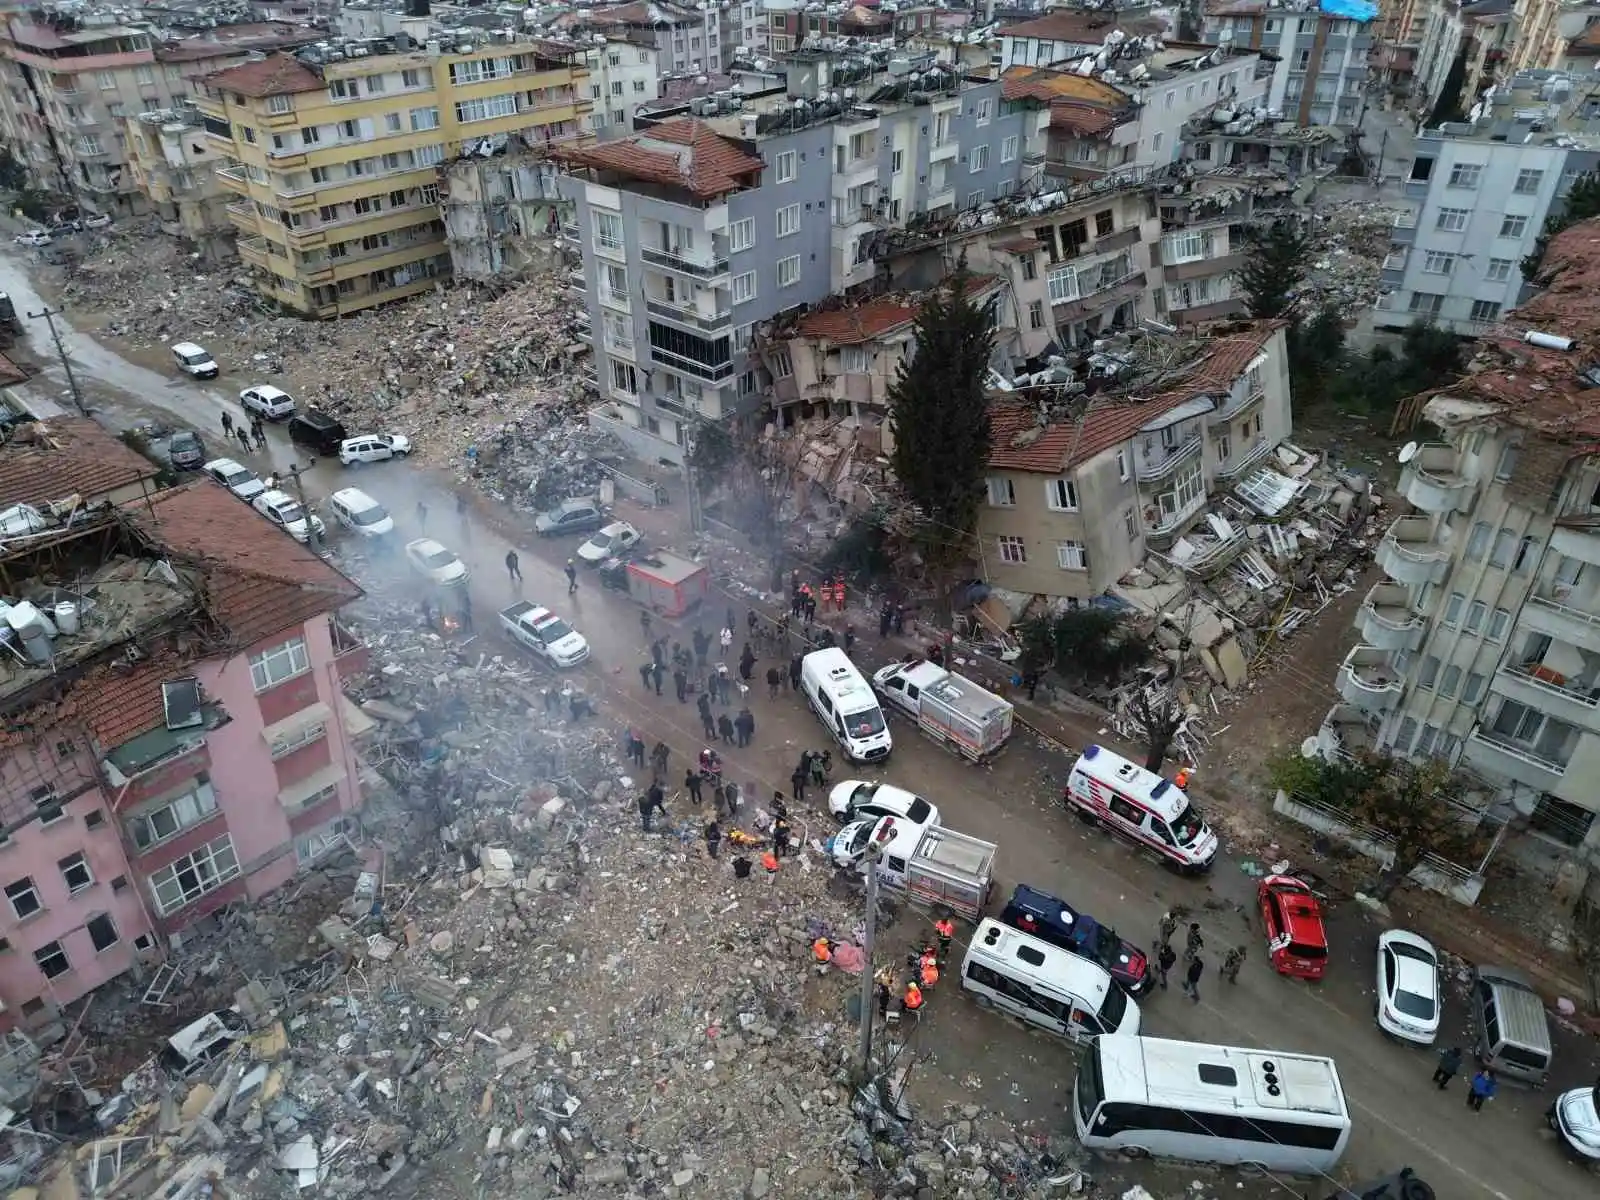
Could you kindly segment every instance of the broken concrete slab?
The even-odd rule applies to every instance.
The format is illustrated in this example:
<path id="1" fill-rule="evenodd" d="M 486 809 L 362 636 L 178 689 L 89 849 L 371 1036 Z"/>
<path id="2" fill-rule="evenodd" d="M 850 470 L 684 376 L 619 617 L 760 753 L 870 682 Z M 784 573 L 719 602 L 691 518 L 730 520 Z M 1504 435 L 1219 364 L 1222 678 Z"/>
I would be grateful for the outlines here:
<path id="1" fill-rule="evenodd" d="M 1248 666 L 1243 652 L 1236 638 L 1229 637 L 1218 643 L 1213 649 L 1216 663 L 1228 687 L 1235 690 L 1243 686 L 1248 677 Z"/>

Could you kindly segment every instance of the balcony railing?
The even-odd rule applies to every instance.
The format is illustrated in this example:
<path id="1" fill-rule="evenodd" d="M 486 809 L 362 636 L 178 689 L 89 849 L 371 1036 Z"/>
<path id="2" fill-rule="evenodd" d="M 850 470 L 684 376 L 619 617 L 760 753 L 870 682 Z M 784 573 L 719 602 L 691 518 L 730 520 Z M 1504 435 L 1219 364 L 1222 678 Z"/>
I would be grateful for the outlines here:
<path id="1" fill-rule="evenodd" d="M 221 179 L 228 180 L 243 184 L 248 182 L 247 172 L 243 166 L 234 166 L 232 167 L 216 167 L 215 174 Z"/>
<path id="2" fill-rule="evenodd" d="M 650 351 L 652 359 L 680 372 L 714 383 L 719 382 L 732 376 L 734 372 L 734 365 L 731 360 L 715 365 L 705 363 L 685 357 L 652 345 Z"/>
<path id="3" fill-rule="evenodd" d="M 1264 388 L 1246 389 L 1242 397 L 1231 396 L 1224 405 L 1207 416 L 1208 425 L 1217 425 L 1225 423 L 1264 399 L 1266 394 Z"/>
<path id="4" fill-rule="evenodd" d="M 1244 457 L 1221 466 L 1216 470 L 1216 478 L 1220 481 L 1239 477 L 1255 467 L 1269 455 L 1273 448 L 1273 442 L 1263 437 Z"/>
<path id="5" fill-rule="evenodd" d="M 1141 457 L 1135 460 L 1135 473 L 1138 481 L 1144 483 L 1159 482 L 1173 475 L 1186 460 L 1197 455 L 1202 443 L 1201 434 L 1197 430 L 1176 447 L 1168 448 L 1156 459 Z"/>
<path id="6" fill-rule="evenodd" d="M 624 311 L 631 311 L 631 303 L 629 297 L 626 293 L 614 291 L 608 287 L 602 286 L 599 290 L 599 297 L 601 304 Z"/>
<path id="7" fill-rule="evenodd" d="M 710 333 L 724 332 L 732 325 L 731 309 L 707 316 L 686 306 L 682 307 L 668 302 L 654 299 L 647 299 L 646 306 L 649 313 L 675 323 Z"/>
<path id="8" fill-rule="evenodd" d="M 725 258 L 700 259 L 687 257 L 682 254 L 654 248 L 642 248 L 641 255 L 646 262 L 675 272 L 701 278 L 709 278 L 726 273 L 729 268 L 729 260 Z"/>
<path id="9" fill-rule="evenodd" d="M 1404 466 L 1400 482 L 1400 490 L 1405 499 L 1421 511 L 1439 514 L 1466 507 L 1465 501 L 1472 489 L 1471 482 L 1458 472 L 1459 458 L 1454 448 L 1446 444 L 1429 444 L 1419 448 Z"/>
<path id="10" fill-rule="evenodd" d="M 1161 514 L 1156 521 L 1147 529 L 1147 535 L 1152 538 L 1161 538 L 1171 536 L 1188 520 L 1205 506 L 1207 495 L 1202 491 L 1174 512 Z"/>
<path id="11" fill-rule="evenodd" d="M 1527 747 L 1480 725 L 1471 732 L 1464 748 L 1464 757 L 1470 765 L 1497 773 L 1542 789 L 1552 788 L 1559 783 L 1566 770 L 1566 764 L 1546 757 Z"/>

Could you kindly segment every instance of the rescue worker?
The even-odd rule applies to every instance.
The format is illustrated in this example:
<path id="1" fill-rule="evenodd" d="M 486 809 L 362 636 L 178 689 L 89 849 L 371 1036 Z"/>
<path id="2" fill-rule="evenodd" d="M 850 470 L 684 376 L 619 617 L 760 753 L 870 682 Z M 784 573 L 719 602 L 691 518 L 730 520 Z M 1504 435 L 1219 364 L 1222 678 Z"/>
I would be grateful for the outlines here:
<path id="1" fill-rule="evenodd" d="M 1245 946 L 1237 946 L 1227 951 L 1221 969 L 1221 977 L 1231 983 L 1236 984 L 1239 972 L 1246 957 L 1247 952 Z"/>
<path id="2" fill-rule="evenodd" d="M 890 987 L 880 979 L 875 986 L 878 1011 L 880 1022 L 886 1023 L 891 994 Z"/>
<path id="3" fill-rule="evenodd" d="M 777 857 L 770 849 L 762 853 L 761 861 L 763 868 L 766 872 L 769 884 L 775 881 L 779 868 L 779 862 Z"/>
<path id="4" fill-rule="evenodd" d="M 1157 948 L 1169 945 L 1178 925 L 1178 919 L 1171 911 L 1163 913 L 1158 926 L 1158 938 L 1156 944 Z"/>
<path id="5" fill-rule="evenodd" d="M 931 991 L 937 983 L 939 978 L 939 971 L 936 959 L 930 955 L 924 958 L 920 967 L 920 976 L 922 988 Z"/>
<path id="6" fill-rule="evenodd" d="M 1174 783 L 1177 788 L 1181 790 L 1186 788 L 1190 778 L 1191 773 L 1188 767 L 1184 767 L 1179 769 L 1174 779 Z"/>
<path id="7" fill-rule="evenodd" d="M 790 855 L 790 828 L 788 822 L 782 817 L 778 817 L 773 823 L 773 850 L 779 858 Z"/>
<path id="8" fill-rule="evenodd" d="M 830 941 L 825 937 L 818 937 L 813 944 L 813 953 L 815 961 L 820 968 L 824 968 L 831 962 L 832 954 Z"/>
<path id="9" fill-rule="evenodd" d="M 939 947 L 939 962 L 948 963 L 949 950 L 954 931 L 954 924 L 947 913 L 936 922 L 934 927 Z"/>
<path id="10" fill-rule="evenodd" d="M 709 857 L 714 860 L 718 857 L 718 850 L 722 835 L 720 827 L 717 821 L 714 819 L 705 826 L 704 835 Z"/>
<path id="11" fill-rule="evenodd" d="M 905 1012 L 917 1012 L 923 1007 L 924 999 L 922 991 L 915 979 L 909 979 L 906 985 L 902 1001 L 902 1006 Z"/>
<path id="12" fill-rule="evenodd" d="M 698 807 L 702 801 L 702 778 L 691 768 L 686 770 L 684 784 L 692 803 Z"/>
<path id="13" fill-rule="evenodd" d="M 1191 962 L 1197 958 L 1203 946 L 1203 939 L 1198 922 L 1191 922 L 1188 930 L 1184 955 L 1185 962 Z"/>

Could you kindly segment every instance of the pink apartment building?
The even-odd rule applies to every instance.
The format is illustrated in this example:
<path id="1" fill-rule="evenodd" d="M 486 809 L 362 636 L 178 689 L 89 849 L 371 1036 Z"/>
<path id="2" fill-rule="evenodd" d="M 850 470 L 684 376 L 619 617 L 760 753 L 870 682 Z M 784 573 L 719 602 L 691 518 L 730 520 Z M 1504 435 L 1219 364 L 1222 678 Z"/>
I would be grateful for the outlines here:
<path id="1" fill-rule="evenodd" d="M 161 960 L 171 933 L 228 903 L 269 893 L 342 837 L 361 801 L 353 740 L 368 723 L 341 694 L 341 676 L 364 666 L 365 650 L 342 633 L 331 615 L 360 594 L 355 584 L 208 480 L 152 494 L 145 462 L 91 426 L 27 453 L 50 460 L 46 472 L 0 448 L 0 510 L 22 501 L 40 508 L 49 497 L 26 490 L 73 491 L 91 503 L 70 526 L 0 544 L 0 648 L 0 999 L 0 1029 L 49 1021 L 59 1009 L 134 965 Z"/>

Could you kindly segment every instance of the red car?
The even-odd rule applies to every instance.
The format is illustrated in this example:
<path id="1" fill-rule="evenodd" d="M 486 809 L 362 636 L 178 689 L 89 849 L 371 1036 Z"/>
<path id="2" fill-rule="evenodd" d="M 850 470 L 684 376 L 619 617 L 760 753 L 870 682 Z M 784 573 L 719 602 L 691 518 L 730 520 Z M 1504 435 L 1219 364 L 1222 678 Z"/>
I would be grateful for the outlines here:
<path id="1" fill-rule="evenodd" d="M 1307 883 L 1293 876 L 1270 875 L 1261 880 L 1258 886 L 1258 898 L 1266 931 L 1269 960 L 1278 973 L 1299 978 L 1317 980 L 1324 975 L 1328 951 L 1327 936 L 1319 904 Z"/>

